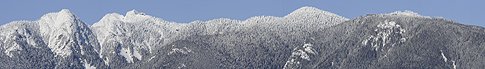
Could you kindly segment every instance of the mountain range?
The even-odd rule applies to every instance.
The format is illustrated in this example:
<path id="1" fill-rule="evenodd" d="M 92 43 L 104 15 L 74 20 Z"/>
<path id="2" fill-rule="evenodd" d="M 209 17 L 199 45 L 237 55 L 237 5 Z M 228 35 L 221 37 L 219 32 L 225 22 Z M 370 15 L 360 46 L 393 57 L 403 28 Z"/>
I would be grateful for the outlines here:
<path id="1" fill-rule="evenodd" d="M 376 14 L 369 14 L 352 19 L 346 18 L 330 12 L 324 11 L 314 7 L 302 7 L 282 17 L 268 16 L 257 16 L 242 20 L 237 20 L 222 18 L 205 21 L 195 21 L 188 23 L 179 23 L 165 20 L 134 10 L 128 12 L 124 15 L 116 13 L 108 13 L 99 21 L 89 26 L 67 9 L 43 15 L 40 19 L 33 21 L 14 21 L 1 26 L 0 31 L 0 69 L 23 69 L 27 68 L 44 69 L 138 69 L 173 69 L 177 68 L 188 69 L 239 69 L 243 68 L 286 69 L 390 69 L 399 68 L 422 69 L 476 69 L 485 68 L 485 28 L 478 26 L 466 25 L 442 18 L 426 16 L 410 11 L 398 11 L 390 13 Z"/>

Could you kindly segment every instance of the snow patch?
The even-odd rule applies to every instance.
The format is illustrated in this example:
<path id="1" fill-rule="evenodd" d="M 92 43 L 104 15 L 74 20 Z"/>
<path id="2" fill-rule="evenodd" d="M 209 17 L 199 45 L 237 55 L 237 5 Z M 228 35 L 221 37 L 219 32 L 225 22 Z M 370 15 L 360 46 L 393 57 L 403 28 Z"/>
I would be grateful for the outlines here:
<path id="1" fill-rule="evenodd" d="M 441 54 L 442 57 L 445 62 L 449 61 L 448 60 L 448 59 L 444 54 L 442 50 L 440 50 Z"/>
<path id="2" fill-rule="evenodd" d="M 303 59 L 310 61 L 310 58 L 308 54 L 307 53 L 313 54 L 317 54 L 312 47 L 314 45 L 310 44 L 304 44 L 302 48 L 303 49 L 298 49 L 294 52 L 293 52 L 291 56 L 298 56 Z"/>
<path id="3" fill-rule="evenodd" d="M 186 65 L 182 63 L 179 67 L 176 68 L 180 69 L 186 67 Z"/>
<path id="4" fill-rule="evenodd" d="M 317 53 L 313 50 L 312 46 L 314 45 L 310 44 L 304 44 L 304 46 L 303 46 L 305 51 L 312 54 L 316 54 Z"/>
<path id="5" fill-rule="evenodd" d="M 104 63 L 109 66 L 109 62 L 110 62 L 109 58 L 105 58 Z"/>
<path id="6" fill-rule="evenodd" d="M 122 48 L 119 54 L 120 55 L 124 57 L 128 63 L 133 63 L 134 62 L 132 57 L 132 53 L 131 53 L 130 49 Z"/>
<path id="7" fill-rule="evenodd" d="M 406 38 L 402 38 L 401 37 L 400 42 L 405 42 L 406 40 Z"/>
<path id="8" fill-rule="evenodd" d="M 18 42 L 13 42 L 16 44 L 12 44 L 14 45 L 9 47 L 3 52 L 6 53 L 7 56 L 12 57 L 13 57 L 13 54 L 10 52 L 15 51 L 19 51 L 23 49 L 19 46 L 20 45 L 16 43 Z"/>
<path id="9" fill-rule="evenodd" d="M 184 49 L 177 48 L 173 48 L 172 51 L 171 51 L 167 54 L 170 55 L 174 53 L 178 53 L 187 54 L 193 51 L 185 47 L 182 48 Z"/>
<path id="10" fill-rule="evenodd" d="M 138 50 L 134 50 L 133 55 L 135 57 L 139 60 L 143 59 L 142 58 L 142 56 Z"/>
<path id="11" fill-rule="evenodd" d="M 14 44 L 10 46 L 4 46 L 3 49 L 5 49 L 4 52 L 7 56 L 12 57 L 13 57 L 13 52 L 11 51 L 18 51 L 22 50 L 22 49 L 18 43 L 16 42 L 11 42 Z M 12 40 L 16 38 L 19 38 L 13 34 L 15 33 L 9 33 L 3 34 L 2 32 L 2 36 L 5 36 L 5 38 L 3 42 L 3 43 L 7 43 L 8 41 L 8 40 L 12 39 Z M 14 32 L 13 30 L 12 32 Z"/>
<path id="12" fill-rule="evenodd" d="M 95 66 L 91 66 L 91 64 L 89 64 L 86 60 L 86 59 L 83 61 L 85 69 L 96 69 L 96 67 Z"/>
<path id="13" fill-rule="evenodd" d="M 85 46 L 80 45 L 79 48 L 80 46 L 81 55 L 84 55 L 85 53 L 83 47 Z"/>
<path id="14" fill-rule="evenodd" d="M 377 27 L 384 29 L 389 29 L 397 27 L 400 27 L 400 25 L 398 25 L 393 21 L 391 21 L 387 22 L 386 20 L 386 22 L 378 24 Z"/>
<path id="15" fill-rule="evenodd" d="M 457 65 L 456 67 L 455 61 L 452 60 L 452 63 L 453 69 L 456 69 Z"/>
<path id="16" fill-rule="evenodd" d="M 150 61 L 156 57 L 157 56 L 152 56 L 152 57 L 147 60 Z"/>
<path id="17" fill-rule="evenodd" d="M 444 62 L 447 63 L 449 60 L 445 55 L 443 51 L 441 49 L 440 52 Z M 456 64 L 454 60 L 450 60 L 452 63 L 453 69 L 456 69 Z"/>
<path id="18" fill-rule="evenodd" d="M 291 54 L 300 55 L 300 58 L 305 59 L 309 61 L 310 59 L 308 54 L 302 50 L 298 50 L 298 52 L 294 52 Z"/>
<path id="19" fill-rule="evenodd" d="M 367 45 L 367 44 L 370 39 L 365 39 L 362 41 L 362 45 Z M 367 38 L 372 38 L 374 36 L 370 36 Z"/>
<path id="20" fill-rule="evenodd" d="M 135 58 L 139 60 L 142 60 L 142 55 L 139 53 L 141 52 L 135 49 L 133 50 L 129 48 L 122 48 L 120 51 L 119 55 L 123 56 L 123 57 L 127 59 L 125 60 L 129 63 L 133 63 L 134 61 L 133 62 L 134 58 Z"/>
<path id="21" fill-rule="evenodd" d="M 388 45 L 388 43 L 392 43 L 389 45 L 393 46 L 397 44 L 397 43 L 401 43 L 406 41 L 406 38 L 403 36 L 405 32 L 405 28 L 404 30 L 400 25 L 393 21 L 389 21 L 385 20 L 384 22 L 380 23 L 377 25 L 377 29 L 376 29 L 373 31 L 378 33 L 376 35 L 372 35 L 365 39 L 361 42 L 363 45 L 367 45 L 370 44 L 374 49 L 374 50 L 378 51 L 384 47 Z M 396 42 L 397 41 L 399 42 Z"/>
<path id="22" fill-rule="evenodd" d="M 299 65 L 301 63 L 299 61 L 295 61 L 295 59 L 290 59 L 290 60 L 286 62 L 284 67 L 282 68 L 285 69 L 293 69 L 288 66 L 295 65 Z"/>
<path id="23" fill-rule="evenodd" d="M 298 66 L 300 63 L 300 61 L 297 61 L 301 59 L 305 60 L 310 61 L 310 56 L 308 55 L 315 55 L 318 53 L 311 47 L 314 45 L 307 43 L 305 44 L 301 47 L 299 47 L 295 48 L 287 62 L 285 64 L 284 69 L 287 69 L 289 65 L 290 66 L 293 66 L 291 67 L 290 68 L 290 69 L 294 67 L 294 66 Z"/>
<path id="24" fill-rule="evenodd" d="M 331 65 L 332 66 L 335 64 L 332 60 Z"/>

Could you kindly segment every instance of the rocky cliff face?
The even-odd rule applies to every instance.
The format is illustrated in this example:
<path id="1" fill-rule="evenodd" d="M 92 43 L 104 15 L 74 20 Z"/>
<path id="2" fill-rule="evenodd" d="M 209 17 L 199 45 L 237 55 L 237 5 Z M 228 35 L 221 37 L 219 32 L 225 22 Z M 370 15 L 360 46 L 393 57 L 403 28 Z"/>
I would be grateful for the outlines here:
<path id="1" fill-rule="evenodd" d="M 116 13 L 107 14 L 98 22 L 89 27 L 68 10 L 63 10 L 45 15 L 36 21 L 15 21 L 0 27 L 0 54 L 1 68 L 103 68 L 164 68 L 200 68 L 204 69 L 213 68 L 278 68 L 293 69 L 297 68 L 340 69 L 365 68 L 428 68 L 436 69 L 457 68 L 485 68 L 485 54 L 485 29 L 482 27 L 465 25 L 439 18 L 424 16 L 408 11 L 402 11 L 384 14 L 377 14 L 362 16 L 351 20 L 313 7 L 303 7 L 283 17 L 265 16 L 257 16 L 245 20 L 217 19 L 206 21 L 196 21 L 189 23 L 179 23 L 167 21 L 133 10 L 123 15 Z"/>

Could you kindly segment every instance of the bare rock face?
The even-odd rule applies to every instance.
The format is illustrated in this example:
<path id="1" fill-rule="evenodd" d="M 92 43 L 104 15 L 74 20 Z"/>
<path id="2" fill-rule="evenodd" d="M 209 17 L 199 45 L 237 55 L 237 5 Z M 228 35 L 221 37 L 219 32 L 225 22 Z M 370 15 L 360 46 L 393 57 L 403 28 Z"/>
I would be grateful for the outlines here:
<path id="1" fill-rule="evenodd" d="M 378 14 L 363 16 L 350 20 L 338 15 L 312 7 L 303 7 L 283 17 L 265 16 L 257 16 L 242 20 L 235 20 L 223 18 L 205 21 L 196 21 L 188 23 L 176 23 L 157 18 L 135 10 L 128 12 L 124 15 L 113 13 L 107 14 L 99 21 L 90 26 L 86 25 L 71 12 L 67 10 L 46 14 L 36 21 L 15 21 L 0 27 L 0 55 L 0 69 L 23 68 L 84 68 L 91 69 L 95 68 L 132 69 L 138 68 L 147 69 L 157 68 L 168 69 L 176 68 L 199 69 L 267 68 L 272 69 L 276 68 L 293 69 L 375 69 L 402 68 L 425 69 L 474 69 L 485 68 L 485 28 L 476 26 L 464 25 L 448 20 L 420 15 L 410 11 L 401 11 L 384 14 Z"/>

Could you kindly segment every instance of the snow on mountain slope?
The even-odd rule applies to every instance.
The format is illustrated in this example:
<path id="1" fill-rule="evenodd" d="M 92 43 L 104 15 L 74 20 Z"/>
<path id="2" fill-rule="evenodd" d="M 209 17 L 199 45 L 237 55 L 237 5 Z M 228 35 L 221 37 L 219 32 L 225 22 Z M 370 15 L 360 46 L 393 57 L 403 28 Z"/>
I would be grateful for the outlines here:
<path id="1" fill-rule="evenodd" d="M 77 56 L 82 56 L 79 58 L 86 59 L 90 59 L 89 62 L 94 61 L 95 61 L 95 59 L 99 58 L 99 54 L 100 47 L 97 40 L 96 39 L 94 34 L 92 33 L 90 28 L 81 21 L 73 14 L 68 10 L 66 9 L 61 10 L 61 11 L 53 13 L 49 13 L 43 16 L 42 16 L 40 20 L 38 20 L 39 28 L 40 32 L 44 39 L 44 41 L 48 46 L 56 55 L 56 57 L 60 57 L 65 58 L 72 55 Z"/>
<path id="2" fill-rule="evenodd" d="M 398 15 L 403 16 L 416 17 L 429 18 L 433 18 L 429 16 L 423 16 L 415 12 L 407 10 L 403 11 L 397 11 L 385 14 L 382 15 Z"/>
<path id="3" fill-rule="evenodd" d="M 98 53 L 99 47 L 96 39 L 94 35 L 88 27 L 67 9 L 64 9 L 58 12 L 50 13 L 43 16 L 37 21 L 15 21 L 9 24 L 2 26 L 2 30 L 1 39 L 6 43 L 2 43 L 2 47 L 6 47 L 5 53 L 10 57 L 14 57 L 14 52 L 35 52 L 41 53 L 46 56 L 43 59 L 51 59 L 52 63 L 57 63 L 52 67 L 59 68 L 82 68 L 82 66 L 76 66 L 81 64 L 79 63 L 97 63 L 101 62 Z M 54 57 L 48 57 L 49 53 L 55 55 Z M 26 57 L 27 56 L 32 54 L 29 53 L 24 53 Z M 98 64 L 92 66 L 103 66 Z M 83 62 L 80 60 L 88 60 Z M 49 51 L 51 52 L 44 52 Z"/>
<path id="4" fill-rule="evenodd" d="M 134 10 L 127 12 L 124 16 L 117 13 L 111 13 L 106 15 L 98 22 L 92 25 L 91 28 L 96 35 L 101 48 L 101 54 L 106 64 L 111 64 L 115 60 L 122 60 L 128 63 L 135 63 L 139 61 L 150 61 L 142 59 L 150 59 L 144 56 L 153 56 L 152 52 L 176 40 L 183 39 L 188 36 L 199 35 L 217 35 L 232 31 L 239 31 L 253 29 L 269 29 L 276 31 L 280 28 L 290 27 L 296 29 L 301 27 L 301 25 L 305 25 L 304 21 L 314 21 L 310 24 L 319 24 L 313 26 L 324 26 L 319 28 L 327 27 L 349 19 L 311 7 L 303 7 L 310 10 L 300 10 L 288 15 L 284 17 L 260 16 L 252 17 L 243 21 L 223 18 L 206 21 L 196 21 L 189 23 L 178 23 L 166 21 L 159 18 L 153 17 L 141 12 Z M 308 17 L 305 19 L 296 19 L 299 17 Z M 315 28 L 317 27 L 310 27 L 307 29 Z M 311 14 L 320 13 L 316 15 Z M 296 24 L 302 24 L 297 26 Z M 116 58 L 121 57 L 123 58 Z"/>
<path id="5" fill-rule="evenodd" d="M 319 26 L 324 25 L 330 26 L 335 25 L 342 22 L 343 21 L 350 20 L 346 18 L 330 12 L 324 11 L 314 7 L 310 7 L 306 6 L 298 9 L 284 17 L 287 22 L 290 23 L 296 23 L 305 24 L 311 26 L 315 26 L 315 25 Z M 327 26 L 322 26 L 325 27 Z"/>
<path id="6" fill-rule="evenodd" d="M 74 15 L 68 10 L 64 9 L 56 13 L 49 13 L 41 17 L 41 18 L 39 21 L 39 29 L 41 34 L 43 35 L 44 39 L 48 45 L 56 55 L 60 57 L 64 57 L 68 56 L 72 53 L 70 45 L 66 45 L 71 42 L 62 42 L 71 40 L 71 37 L 67 35 L 74 33 L 73 32 L 73 28 L 78 26 L 72 26 L 77 24 L 79 24 L 75 22 L 75 18 Z"/>
<path id="7" fill-rule="evenodd" d="M 113 13 L 107 14 L 98 22 L 89 27 L 68 10 L 64 9 L 58 12 L 49 13 L 43 16 L 38 21 L 26 21 L 19 25 L 30 24 L 26 27 L 18 26 L 4 25 L 8 30 L 1 30 L 10 32 L 0 34 L 0 39 L 4 41 L 3 52 L 9 57 L 15 57 L 17 52 L 25 51 L 27 45 L 21 45 L 26 43 L 35 48 L 44 48 L 52 55 L 56 62 L 55 68 L 107 68 L 105 67 L 117 68 L 130 67 L 134 65 L 145 64 L 158 61 L 162 58 L 176 56 L 187 52 L 194 53 L 199 53 L 196 48 L 188 47 L 168 49 L 174 52 L 161 52 L 170 54 L 167 55 L 159 54 L 167 45 L 179 40 L 190 39 L 194 36 L 215 36 L 233 34 L 237 33 L 239 38 L 247 38 L 250 40 L 262 40 L 279 39 L 285 43 L 291 43 L 300 42 L 306 40 L 300 38 L 313 38 L 313 33 L 348 20 L 348 19 L 341 16 L 312 7 L 302 7 L 283 17 L 267 16 L 257 16 L 249 18 L 245 20 L 235 20 L 224 18 L 216 19 L 205 21 L 196 21 L 189 23 L 180 23 L 165 21 L 159 18 L 153 17 L 141 12 L 133 10 L 128 12 L 124 15 Z M 315 55 L 317 52 L 313 49 L 311 44 L 304 44 L 302 49 L 296 50 L 293 53 L 302 53 L 294 55 L 302 58 L 294 58 L 294 62 L 303 62 L 311 59 L 306 55 Z M 181 62 L 182 67 L 190 67 L 190 62 Z M 200 54 L 184 54 L 190 56 L 195 56 Z M 283 60 L 291 60 L 284 56 Z M 24 41 L 11 42 L 19 39 Z M 23 27 L 21 28 L 9 28 L 11 27 Z M 263 55 L 266 53 L 258 52 Z M 17 34 L 23 34 L 19 37 Z M 27 37 L 26 39 L 21 37 Z M 292 54 L 291 52 L 286 54 Z"/>
<path id="8" fill-rule="evenodd" d="M 38 68 L 54 68 L 55 64 L 52 64 L 57 60 L 53 60 L 54 56 L 54 55 L 47 46 L 42 39 L 42 37 L 38 32 L 38 27 L 37 22 L 33 21 L 14 21 L 0 27 L 0 62 L 3 62 L 0 64 L 0 68 L 5 69 L 17 69 Z"/>
<path id="9" fill-rule="evenodd" d="M 286 62 L 283 68 L 284 69 L 297 69 L 301 67 L 299 66 L 303 66 L 305 65 L 301 65 L 306 62 L 312 61 L 310 57 L 311 56 L 318 55 L 314 49 L 313 50 L 313 45 L 309 43 L 307 43 L 303 45 L 303 46 L 295 48 L 294 50 L 293 48 L 293 51 L 291 55 Z"/>
<path id="10" fill-rule="evenodd" d="M 5 50 L 3 51 L 7 56 L 12 57 L 14 57 L 14 53 L 20 53 L 19 51 L 25 50 L 23 49 L 25 48 L 39 48 L 45 45 L 44 44 L 42 41 L 41 37 L 36 34 L 37 33 L 36 29 L 38 28 L 36 24 L 33 24 L 37 22 L 27 21 L 14 21 L 16 22 L 12 22 L 6 25 L 1 26 L 0 31 L 0 40 L 2 40 L 0 46 Z"/>
<path id="11" fill-rule="evenodd" d="M 51 69 L 58 68 L 62 69 L 99 68 L 103 69 L 108 68 L 116 69 L 121 68 L 160 68 L 164 69 L 177 68 L 221 68 L 225 69 L 240 68 L 307 68 L 311 69 L 328 68 L 435 68 L 483 68 L 483 55 L 485 38 L 480 36 L 485 36 L 483 28 L 458 24 L 450 21 L 423 16 L 410 11 L 401 11 L 385 14 L 370 15 L 351 20 L 335 14 L 312 7 L 302 7 L 282 17 L 270 16 L 259 16 L 251 17 L 245 20 L 237 20 L 222 18 L 205 21 L 195 21 L 188 23 L 179 23 L 167 21 L 133 10 L 123 15 L 116 13 L 107 14 L 98 22 L 89 27 L 68 10 L 64 9 L 58 12 L 48 13 L 36 21 L 15 21 L 0 27 L 0 63 L 0 69 L 24 69 L 32 68 Z"/>
<path id="12" fill-rule="evenodd" d="M 100 54 L 105 62 L 105 64 L 109 64 L 113 61 L 110 60 L 122 60 L 120 59 L 116 59 L 117 56 L 122 56 L 127 63 L 133 63 L 135 58 L 141 61 L 144 57 L 149 55 L 140 55 L 142 54 L 148 54 L 152 52 L 152 47 L 158 47 L 169 41 L 168 39 L 174 36 L 167 36 L 162 33 L 174 33 L 175 29 L 171 29 L 175 27 L 164 27 L 167 25 L 171 25 L 160 19 L 150 16 L 144 14 L 144 13 L 133 10 L 128 12 L 127 12 L 125 16 L 121 15 L 117 13 L 111 13 L 106 15 L 98 22 L 92 25 L 91 28 L 96 35 L 101 48 Z"/>

